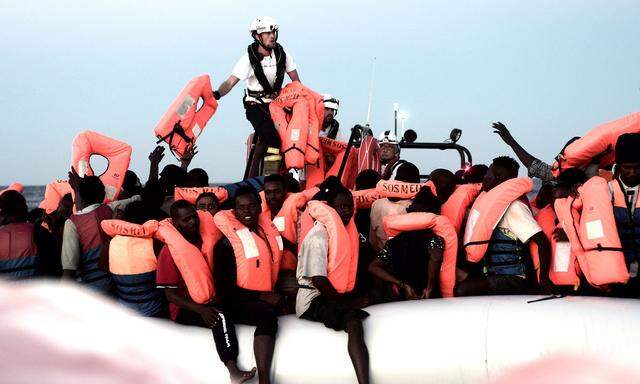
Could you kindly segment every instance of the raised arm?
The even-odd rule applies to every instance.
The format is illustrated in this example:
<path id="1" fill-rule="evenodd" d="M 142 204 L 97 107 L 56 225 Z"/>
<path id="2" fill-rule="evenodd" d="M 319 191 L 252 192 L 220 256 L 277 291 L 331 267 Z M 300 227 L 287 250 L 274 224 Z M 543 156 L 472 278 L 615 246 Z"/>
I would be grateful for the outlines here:
<path id="1" fill-rule="evenodd" d="M 513 137 L 505 125 L 500 122 L 491 124 L 494 130 L 494 133 L 498 134 L 505 143 L 510 146 L 520 161 L 528 168 L 529 168 L 534 161 L 538 159 L 526 151 Z"/>

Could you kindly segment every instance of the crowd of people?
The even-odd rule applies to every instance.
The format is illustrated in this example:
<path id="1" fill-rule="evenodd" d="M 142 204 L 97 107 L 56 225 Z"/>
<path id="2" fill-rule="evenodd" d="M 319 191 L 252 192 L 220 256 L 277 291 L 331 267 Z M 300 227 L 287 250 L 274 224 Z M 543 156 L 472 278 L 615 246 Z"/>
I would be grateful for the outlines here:
<path id="1" fill-rule="evenodd" d="M 168 164 L 159 172 L 165 149 L 159 146 L 149 155 L 150 167 L 148 180 L 143 184 L 134 172 L 127 171 L 118 199 L 105 204 L 105 188 L 99 176 L 80 177 L 72 167 L 68 177 L 73 193 L 64 196 L 52 213 L 37 208 L 29 212 L 24 198 L 18 191 L 6 190 L 0 196 L 0 275 L 17 280 L 40 276 L 74 281 L 115 300 L 145 316 L 169 319 L 180 324 L 211 328 L 219 358 L 228 368 L 232 382 L 245 382 L 257 374 L 260 383 L 270 383 L 270 369 L 278 331 L 278 316 L 290 314 L 348 334 L 347 348 L 359 382 L 369 383 L 369 358 L 363 330 L 367 306 L 388 302 L 471 295 L 560 294 L 638 297 L 638 267 L 640 247 L 640 210 L 636 211 L 640 181 L 640 133 L 619 136 L 615 149 L 615 166 L 608 186 L 613 213 L 630 282 L 594 286 L 584 275 L 572 286 L 552 282 L 554 250 L 571 239 L 557 217 L 552 215 L 550 232 L 542 226 L 538 214 L 560 200 L 580 196 L 581 187 L 598 174 L 597 157 L 593 167 L 565 169 L 555 177 L 551 167 L 528 153 L 500 122 L 492 127 L 526 167 L 530 177 L 540 178 L 545 184 L 531 202 L 523 192 L 504 202 L 495 223 L 483 223 L 483 217 L 474 215 L 474 201 L 480 193 L 487 197 L 518 179 L 520 164 L 509 156 L 498 156 L 487 166 L 478 164 L 464 170 L 435 169 L 429 173 L 429 183 L 422 183 L 418 166 L 401 159 L 400 143 L 391 131 L 384 131 L 379 138 L 381 170 L 365 169 L 356 176 L 354 190 L 347 188 L 338 177 L 330 176 L 317 186 L 306 185 L 287 172 L 252 178 L 224 196 L 214 193 L 206 170 L 188 167 L 197 150 L 194 145 L 178 165 Z M 232 74 L 215 93 L 216 99 L 226 95 L 239 80 L 248 79 L 245 100 L 247 115 L 259 139 L 252 174 L 269 169 L 262 163 L 281 143 L 265 106 L 282 85 L 283 70 L 294 80 L 299 80 L 293 59 L 276 43 L 277 26 L 273 20 L 259 17 L 252 29 L 255 40 Z M 256 367 L 247 371 L 237 366 L 238 344 L 234 328 L 236 323 L 256 326 L 253 345 Z M 410 194 L 378 194 L 369 206 L 356 203 L 364 191 L 375 191 L 382 181 L 418 187 Z M 468 257 L 468 235 L 482 225 L 491 228 L 478 261 Z M 327 96 L 325 130 L 335 139 L 337 100 Z M 472 191 L 466 204 L 455 204 L 454 210 L 460 213 L 460 222 L 443 221 L 458 191 Z M 199 193 L 193 201 L 175 199 L 175 188 L 188 188 Z M 407 218 L 408 227 L 388 220 L 397 217 Z"/>

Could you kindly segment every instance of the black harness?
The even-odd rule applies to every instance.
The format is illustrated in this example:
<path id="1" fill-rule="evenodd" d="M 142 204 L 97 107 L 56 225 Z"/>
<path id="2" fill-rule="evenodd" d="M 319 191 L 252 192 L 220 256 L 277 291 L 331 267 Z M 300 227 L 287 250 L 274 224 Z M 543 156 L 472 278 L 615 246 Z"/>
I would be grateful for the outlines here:
<path id="1" fill-rule="evenodd" d="M 273 87 L 269 82 L 266 77 L 264 70 L 261 64 L 262 56 L 258 51 L 259 43 L 255 42 L 248 46 L 248 54 L 250 63 L 256 77 L 263 90 L 262 92 L 253 91 L 247 90 L 247 94 L 252 97 L 261 98 L 265 97 L 272 98 L 276 97 L 281 90 L 284 78 L 286 63 L 286 54 L 280 44 L 276 43 L 276 44 L 273 50 L 276 61 L 276 77 Z"/>

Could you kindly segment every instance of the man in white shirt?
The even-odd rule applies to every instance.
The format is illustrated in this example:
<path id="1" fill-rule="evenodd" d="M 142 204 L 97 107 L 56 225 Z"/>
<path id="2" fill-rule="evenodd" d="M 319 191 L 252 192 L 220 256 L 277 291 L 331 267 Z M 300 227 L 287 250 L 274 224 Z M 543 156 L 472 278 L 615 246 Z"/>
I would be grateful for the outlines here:
<path id="1" fill-rule="evenodd" d="M 511 203 L 498 223 L 489 242 L 489 246 L 482 262 L 483 266 L 482 271 L 476 275 L 469 275 L 456 286 L 456 296 L 483 295 L 526 294 L 538 292 L 538 284 L 529 249 L 530 242 L 536 243 L 538 249 L 540 262 L 540 288 L 547 293 L 553 292 L 554 288 L 548 274 L 550 266 L 551 252 L 550 243 L 534 218 L 531 209 L 523 199 L 517 199 Z M 494 159 L 483 181 L 483 191 L 489 191 L 503 182 L 518 176 L 519 164 L 513 159 L 505 155 Z"/>
<path id="2" fill-rule="evenodd" d="M 214 91 L 214 98 L 219 99 L 227 94 L 241 80 L 246 80 L 244 103 L 247 118 L 255 129 L 254 140 L 256 146 L 248 177 L 258 176 L 261 162 L 269 156 L 274 156 L 278 159 L 281 142 L 279 136 L 269 112 L 269 104 L 278 94 L 282 87 L 285 72 L 292 81 L 299 81 L 296 65 L 291 55 L 285 52 L 281 45 L 277 43 L 278 31 L 279 27 L 273 18 L 266 16 L 260 16 L 252 22 L 250 29 L 254 42 L 248 47 L 247 52 L 241 57 L 233 68 L 231 76 L 219 86 L 218 90 Z"/>

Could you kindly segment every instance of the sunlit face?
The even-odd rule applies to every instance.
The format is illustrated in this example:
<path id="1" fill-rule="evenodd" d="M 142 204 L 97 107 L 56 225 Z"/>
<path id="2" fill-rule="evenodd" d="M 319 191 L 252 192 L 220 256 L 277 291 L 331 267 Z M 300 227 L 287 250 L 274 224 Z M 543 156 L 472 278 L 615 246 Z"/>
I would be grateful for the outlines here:
<path id="1" fill-rule="evenodd" d="M 235 202 L 234 214 L 239 221 L 245 226 L 249 228 L 254 228 L 257 226 L 261 209 L 261 203 L 254 195 L 250 194 L 244 194 L 246 195 L 237 196 Z"/>
<path id="2" fill-rule="evenodd" d="M 392 160 L 398 155 L 399 151 L 398 145 L 397 144 L 385 143 L 381 143 L 380 146 L 380 158 L 382 162 L 382 163 L 386 163 Z"/>
<path id="3" fill-rule="evenodd" d="M 268 48 L 268 49 L 272 49 L 275 48 L 276 42 L 276 33 L 274 32 L 263 32 L 265 33 L 258 34 L 257 37 L 262 44 L 264 46 Z"/>

